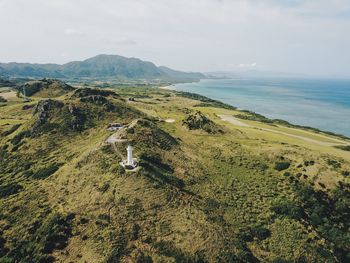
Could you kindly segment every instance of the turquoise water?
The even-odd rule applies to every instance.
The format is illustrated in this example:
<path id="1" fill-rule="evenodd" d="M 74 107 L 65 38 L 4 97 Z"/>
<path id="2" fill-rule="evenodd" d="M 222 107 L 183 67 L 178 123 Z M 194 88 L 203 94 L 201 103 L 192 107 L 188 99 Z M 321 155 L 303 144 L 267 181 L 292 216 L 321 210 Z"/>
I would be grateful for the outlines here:
<path id="1" fill-rule="evenodd" d="M 282 79 L 263 78 L 259 79 L 208 79 L 195 83 L 175 84 L 172 89 L 200 94 L 226 103 L 242 109 L 250 110 L 270 118 L 274 118 L 286 120 L 294 124 L 309 126 L 345 135 L 350 137 L 350 80 L 327 80 L 305 79 Z"/>

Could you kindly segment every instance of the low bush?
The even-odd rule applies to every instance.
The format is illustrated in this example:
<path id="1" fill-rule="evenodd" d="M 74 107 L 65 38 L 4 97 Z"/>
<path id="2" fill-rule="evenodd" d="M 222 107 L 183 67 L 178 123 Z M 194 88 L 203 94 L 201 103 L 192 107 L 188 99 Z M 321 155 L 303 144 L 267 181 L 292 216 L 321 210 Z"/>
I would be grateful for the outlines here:
<path id="1" fill-rule="evenodd" d="M 105 182 L 98 190 L 103 193 L 105 193 L 110 187 L 110 186 L 109 182 Z"/>
<path id="2" fill-rule="evenodd" d="M 58 164 L 52 164 L 39 170 L 31 175 L 31 178 L 36 179 L 44 179 L 50 176 L 56 172 L 59 169 L 60 165 Z"/>
<path id="3" fill-rule="evenodd" d="M 277 162 L 275 165 L 274 169 L 278 171 L 282 171 L 287 169 L 289 168 L 291 164 L 288 162 Z"/>
<path id="4" fill-rule="evenodd" d="M 17 193 L 23 189 L 24 188 L 20 185 L 15 183 L 10 183 L 12 184 L 2 185 L 0 187 L 0 198 L 4 198 Z"/>
<path id="5" fill-rule="evenodd" d="M 273 203 L 272 210 L 278 215 L 282 215 L 287 216 L 294 219 L 299 219 L 303 217 L 303 212 L 301 208 L 295 204 L 288 200 L 284 199 L 280 200 L 278 200 L 274 205 Z"/>
<path id="6" fill-rule="evenodd" d="M 140 232 L 141 228 L 138 224 L 134 224 L 131 231 L 131 235 L 130 240 L 137 240 L 139 237 Z"/>
<path id="7" fill-rule="evenodd" d="M 335 146 L 336 148 L 346 151 L 350 151 L 350 145 L 345 145 L 347 146 Z"/>
<path id="8" fill-rule="evenodd" d="M 171 257 L 175 259 L 175 262 L 195 262 L 194 258 L 193 258 L 185 253 L 180 249 L 176 247 L 174 243 L 171 241 L 163 241 L 162 239 L 162 241 L 155 243 L 154 246 L 159 252 L 161 254 L 168 257 Z M 202 261 L 200 262 L 203 262 L 203 259 L 201 259 Z"/>
<path id="9" fill-rule="evenodd" d="M 29 137 L 30 135 L 30 131 L 23 131 L 19 133 L 11 139 L 11 143 L 14 145 L 18 145 L 25 137 Z"/>
<path id="10" fill-rule="evenodd" d="M 2 136 L 7 136 L 11 134 L 17 130 L 21 125 L 22 124 L 16 124 L 14 125 L 8 130 L 2 133 Z"/>

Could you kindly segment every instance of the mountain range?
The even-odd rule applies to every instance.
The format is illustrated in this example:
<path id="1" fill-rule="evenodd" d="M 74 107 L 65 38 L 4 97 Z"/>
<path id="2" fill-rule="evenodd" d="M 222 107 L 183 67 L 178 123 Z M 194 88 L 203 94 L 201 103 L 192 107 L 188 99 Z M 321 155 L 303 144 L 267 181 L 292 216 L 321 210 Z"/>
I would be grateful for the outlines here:
<path id="1" fill-rule="evenodd" d="M 200 79 L 205 77 L 203 74 L 199 73 L 177 71 L 166 67 L 159 67 L 151 62 L 141 60 L 137 58 L 129 58 L 117 55 L 97 55 L 97 56 L 81 61 L 75 61 L 60 65 L 61 64 L 42 64 L 20 63 L 13 62 L 9 63 L 0 63 L 0 76 L 20 78 L 44 78 L 46 77 L 62 79 L 96 79 L 101 80 L 105 79 L 128 80 L 157 80 L 173 82 L 178 82 L 197 81 Z"/>

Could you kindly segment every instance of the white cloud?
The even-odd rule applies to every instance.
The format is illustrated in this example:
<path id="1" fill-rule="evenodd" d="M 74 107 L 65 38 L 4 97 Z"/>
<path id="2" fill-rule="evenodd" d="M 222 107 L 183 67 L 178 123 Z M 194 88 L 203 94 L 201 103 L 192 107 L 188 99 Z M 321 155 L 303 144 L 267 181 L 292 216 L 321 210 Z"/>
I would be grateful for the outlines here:
<path id="1" fill-rule="evenodd" d="M 123 46 L 130 46 L 137 45 L 137 42 L 133 40 L 126 37 L 124 37 L 118 38 L 120 37 L 115 38 L 111 37 L 112 38 L 105 39 L 106 42 L 112 44 L 110 45 Z"/>
<path id="2" fill-rule="evenodd" d="M 236 67 L 241 68 L 253 68 L 257 66 L 257 63 L 255 62 L 253 63 L 245 64 L 243 63 L 236 65 Z"/>
<path id="3" fill-rule="evenodd" d="M 70 28 L 68 28 L 64 30 L 64 34 L 67 36 L 71 36 L 76 37 L 84 36 L 84 33 L 76 29 Z"/>
<path id="4" fill-rule="evenodd" d="M 350 57 L 350 0 L 344 0 L 175 0 L 9 0 L 0 0 L 0 30 L 2 37 L 0 52 L 0 61 L 65 62 L 71 60 L 83 59 L 101 53 L 117 54 L 138 57 L 178 69 L 200 71 L 229 70 L 242 63 L 242 67 L 257 67 L 269 70 L 325 74 L 348 73 Z M 60 56 L 62 49 L 67 56 Z"/>

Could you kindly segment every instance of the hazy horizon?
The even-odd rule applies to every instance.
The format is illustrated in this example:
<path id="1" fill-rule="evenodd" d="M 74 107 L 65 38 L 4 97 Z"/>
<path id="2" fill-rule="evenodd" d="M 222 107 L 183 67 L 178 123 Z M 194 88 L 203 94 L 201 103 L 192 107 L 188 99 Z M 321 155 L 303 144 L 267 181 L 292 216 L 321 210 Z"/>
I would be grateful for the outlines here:
<path id="1" fill-rule="evenodd" d="M 73 1 L 37 0 L 26 1 L 22 0 L 0 0 L 0 27 L 2 34 L 0 53 L 0 62 L 58 63 L 63 64 L 70 61 L 83 60 L 99 54 L 114 54 L 129 57 L 135 57 L 179 70 L 200 72 L 254 70 L 292 73 L 319 76 L 341 76 L 350 77 L 350 53 L 347 49 L 350 45 L 350 0 L 336 0 L 331 2 L 324 0 L 265 0 L 261 1 L 251 0 L 203 0 L 199 1 L 191 0 L 168 1 L 152 0 L 120 0 L 116 1 L 78 0 Z"/>

